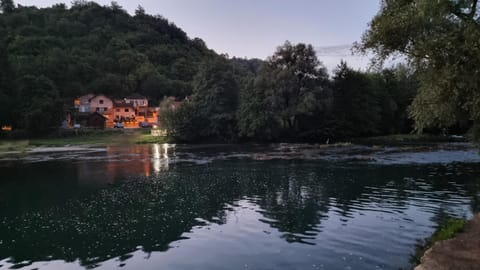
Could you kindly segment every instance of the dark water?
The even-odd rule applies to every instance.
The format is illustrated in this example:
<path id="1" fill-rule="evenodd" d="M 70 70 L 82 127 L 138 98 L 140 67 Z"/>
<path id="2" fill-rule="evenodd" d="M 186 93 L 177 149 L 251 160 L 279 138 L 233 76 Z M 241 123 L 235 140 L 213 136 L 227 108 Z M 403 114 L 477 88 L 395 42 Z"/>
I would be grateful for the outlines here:
<path id="1" fill-rule="evenodd" d="M 432 162 L 396 162 L 386 165 L 382 162 L 364 162 L 306 158 L 288 150 L 291 155 L 269 154 L 266 148 L 258 147 L 239 153 L 231 149 L 183 147 L 154 145 L 119 148 L 95 149 L 82 152 L 45 153 L 2 160 L 0 164 L 0 269 L 250 269 L 411 269 L 410 258 L 418 241 L 430 235 L 445 216 L 471 217 L 472 211 L 477 211 L 480 199 L 480 164 L 471 161 L 450 163 L 444 157 L 470 157 L 476 154 L 459 151 L 443 152 L 442 162 L 434 162 L 435 152 L 431 152 Z"/>

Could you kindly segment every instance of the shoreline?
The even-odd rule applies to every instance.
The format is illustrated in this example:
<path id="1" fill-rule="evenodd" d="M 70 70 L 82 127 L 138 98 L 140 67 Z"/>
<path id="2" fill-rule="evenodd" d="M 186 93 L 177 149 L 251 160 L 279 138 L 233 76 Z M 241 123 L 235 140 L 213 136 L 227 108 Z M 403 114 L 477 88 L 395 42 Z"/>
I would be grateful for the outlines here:
<path id="1" fill-rule="evenodd" d="M 323 145 L 319 144 L 291 144 L 287 143 L 265 144 L 171 144 L 167 147 L 175 152 L 174 158 L 168 158 L 168 162 L 195 162 L 199 163 L 212 162 L 216 160 L 235 160 L 239 159 L 266 160 L 287 160 L 358 163 L 384 165 L 416 165 L 439 164 L 472 163 L 480 163 L 480 155 L 476 146 L 472 144 L 456 142 L 457 143 L 442 143 L 393 145 L 364 145 L 347 143 Z M 121 142 L 112 140 L 108 143 L 95 143 L 78 145 L 70 144 L 59 146 L 51 145 L 47 146 L 43 145 L 39 146 L 27 145 L 22 148 L 0 151 L 0 161 L 18 161 L 22 162 L 47 160 L 76 159 L 88 159 L 89 153 L 107 152 L 113 149 L 147 147 L 166 143 L 165 141 L 159 142 L 136 143 L 131 140 Z"/>
<path id="2" fill-rule="evenodd" d="M 472 219 L 467 222 L 463 232 L 456 234 L 453 238 L 437 242 L 424 253 L 420 260 L 420 264 L 413 269 L 417 270 L 446 270 L 461 269 L 466 270 L 473 269 L 471 270 L 478 269 L 480 262 L 480 215 L 478 212 Z"/>

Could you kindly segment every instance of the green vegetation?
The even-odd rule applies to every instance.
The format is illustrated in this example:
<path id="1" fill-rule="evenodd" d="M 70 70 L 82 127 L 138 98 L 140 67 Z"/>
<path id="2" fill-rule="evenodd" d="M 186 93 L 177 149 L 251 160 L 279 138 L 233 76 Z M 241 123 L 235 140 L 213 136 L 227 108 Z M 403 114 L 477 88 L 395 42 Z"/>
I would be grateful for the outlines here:
<path id="1" fill-rule="evenodd" d="M 351 141 L 356 144 L 373 145 L 405 145 L 409 144 L 416 145 L 424 145 L 430 143 L 454 142 L 465 141 L 466 139 L 462 137 L 454 138 L 442 135 L 424 134 L 394 134 L 396 135 L 379 136 L 375 137 L 371 137 L 357 138 Z"/>
<path id="2" fill-rule="evenodd" d="M 164 137 L 157 137 L 153 136 L 146 130 L 114 130 L 110 131 L 94 130 L 83 130 L 76 133 L 73 132 L 68 134 L 58 134 L 49 137 L 26 140 L 6 140 L 0 141 L 0 153 L 13 152 L 24 152 L 36 147 L 58 147 L 79 146 L 83 146 L 87 147 L 92 146 L 123 145 L 159 143 L 165 143 L 169 141 Z"/>
<path id="3" fill-rule="evenodd" d="M 371 21 L 369 30 L 364 35 L 360 49 L 365 50 L 374 50 L 380 62 L 392 55 L 403 55 L 407 57 L 415 70 L 419 83 L 419 90 L 409 110 L 410 115 L 415 122 L 415 127 L 418 132 L 431 128 L 442 128 L 471 129 L 476 136 L 480 135 L 480 96 L 478 91 L 480 83 L 480 68 L 478 64 L 480 60 L 480 18 L 478 0 L 463 0 L 459 1 L 443 0 L 436 1 L 422 0 L 383 0 L 379 14 Z"/>
<path id="4" fill-rule="evenodd" d="M 230 142 L 245 141 L 274 141 L 339 142 L 354 138 L 410 133 L 414 131 L 436 133 L 463 133 L 470 129 L 476 135 L 480 129 L 478 64 L 480 35 L 476 1 L 429 1 L 395 0 L 383 1 L 380 13 L 374 18 L 359 47 L 362 50 L 373 50 L 380 61 L 397 52 L 407 56 L 410 64 L 387 69 L 364 72 L 354 70 L 342 62 L 330 78 L 311 45 L 284 43 L 267 60 L 230 58 L 208 49 L 200 38 L 191 39 L 180 29 L 163 17 L 150 15 L 140 6 L 132 17 L 114 1 L 109 7 L 86 1 L 74 1 L 69 9 L 62 3 L 47 8 L 15 6 L 11 0 L 1 0 L 0 33 L 0 125 L 11 125 L 17 131 L 23 131 L 26 137 L 36 137 L 51 133 L 58 129 L 65 111 L 71 106 L 73 98 L 88 93 L 101 93 L 117 98 L 134 92 L 148 96 L 152 105 L 170 96 L 186 101 L 182 106 L 172 109 L 166 105 L 162 115 L 162 123 L 174 140 L 189 142 L 216 141 Z"/>
<path id="5" fill-rule="evenodd" d="M 173 138 L 183 141 L 195 141 L 216 140 L 233 142 L 241 140 L 254 141 L 288 141 L 337 142 L 354 137 L 384 135 L 395 133 L 409 133 L 412 129 L 406 110 L 414 96 L 416 91 L 415 77 L 405 65 L 375 73 L 367 73 L 353 70 L 345 63 L 341 63 L 336 71 L 331 81 L 311 45 L 301 44 L 293 44 L 286 42 L 256 70 L 245 68 L 239 72 L 235 62 L 229 63 L 225 60 L 217 60 L 205 64 L 195 78 L 193 93 L 186 105 L 175 111 L 166 110 L 162 119 Z"/>
<path id="6" fill-rule="evenodd" d="M 22 152 L 29 148 L 29 141 L 25 140 L 19 140 L 15 141 L 0 141 L 0 153 L 5 152 Z"/>
<path id="7" fill-rule="evenodd" d="M 0 97 L 0 125 L 12 125 L 15 130 L 22 129 L 27 131 L 30 137 L 49 133 L 59 127 L 63 116 L 65 104 L 67 108 L 72 106 L 74 98 L 87 93 L 102 93 L 115 98 L 123 97 L 131 93 L 139 93 L 149 97 L 154 105 L 165 96 L 185 97 L 192 93 L 192 83 L 200 64 L 205 60 L 220 57 L 206 47 L 201 39 L 190 39 L 183 31 L 161 16 L 147 15 L 140 6 L 133 17 L 114 2 L 109 6 L 101 6 L 94 2 L 74 1 L 69 9 L 63 4 L 58 4 L 48 8 L 43 8 L 20 6 L 16 7 L 11 0 L 2 0 L 0 7 L 4 11 L 0 15 Z"/>
<path id="8" fill-rule="evenodd" d="M 149 134 L 142 134 L 137 136 L 136 136 L 133 141 L 136 144 L 159 144 L 168 143 L 170 140 L 168 138 L 161 136 L 153 136 Z"/>
<path id="9" fill-rule="evenodd" d="M 203 140 L 213 138 L 225 141 L 230 141 L 234 139 L 237 133 L 236 126 L 236 110 L 238 103 L 239 84 L 235 78 L 232 65 L 225 59 L 220 58 L 212 61 L 205 62 L 200 68 L 200 70 L 194 80 L 193 87 L 193 92 L 188 103 L 181 107 L 174 113 L 164 115 L 163 122 L 170 131 L 170 135 L 181 141 L 192 141 Z"/>
<path id="10" fill-rule="evenodd" d="M 411 259 L 412 263 L 419 264 L 421 258 L 426 251 L 430 248 L 437 242 L 447 240 L 453 238 L 457 234 L 463 232 L 464 229 L 467 222 L 465 219 L 454 218 L 450 218 L 443 222 L 430 238 L 426 239 L 425 243 L 421 245 L 417 246 L 415 253 Z"/>

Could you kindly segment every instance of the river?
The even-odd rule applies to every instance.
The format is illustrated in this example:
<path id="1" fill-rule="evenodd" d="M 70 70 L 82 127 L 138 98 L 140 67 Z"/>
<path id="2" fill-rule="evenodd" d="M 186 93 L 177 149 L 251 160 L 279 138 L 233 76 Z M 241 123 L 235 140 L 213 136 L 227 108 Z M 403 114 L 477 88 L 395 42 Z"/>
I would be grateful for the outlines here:
<path id="1" fill-rule="evenodd" d="M 373 147 L 348 145 L 335 147 L 284 144 L 272 145 L 224 146 L 220 145 L 200 146 L 157 144 L 119 147 L 66 149 L 41 149 L 27 154 L 0 156 L 0 269 L 187 269 L 411 269 L 410 258 L 419 242 L 432 234 L 441 220 L 449 216 L 470 218 L 480 205 L 480 157 L 476 149 L 466 144 L 448 144 L 431 147 Z"/>

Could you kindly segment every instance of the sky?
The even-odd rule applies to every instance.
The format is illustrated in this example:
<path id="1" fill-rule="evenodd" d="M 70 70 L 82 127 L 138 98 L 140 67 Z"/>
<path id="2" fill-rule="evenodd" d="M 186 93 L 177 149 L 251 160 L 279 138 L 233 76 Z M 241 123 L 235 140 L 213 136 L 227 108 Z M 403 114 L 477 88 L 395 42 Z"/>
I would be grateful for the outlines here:
<path id="1" fill-rule="evenodd" d="M 311 44 L 315 47 L 326 47 L 351 45 L 354 41 L 359 41 L 369 22 L 380 9 L 380 0 L 133 0 L 116 0 L 122 7 L 132 14 L 138 5 L 143 6 L 147 13 L 155 15 L 161 15 L 173 22 L 187 33 L 191 38 L 198 37 L 204 40 L 209 48 L 213 49 L 218 53 L 225 53 L 231 56 L 264 59 L 275 52 L 276 47 L 288 40 L 294 43 L 301 42 Z M 14 2 L 22 5 L 44 7 L 63 2 L 69 5 L 71 0 L 18 0 Z M 112 0 L 95 0 L 100 4 L 109 5 Z"/>

